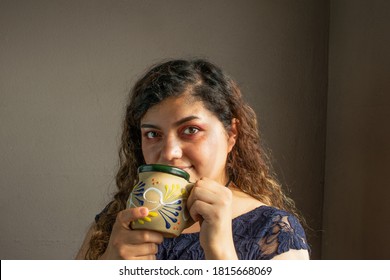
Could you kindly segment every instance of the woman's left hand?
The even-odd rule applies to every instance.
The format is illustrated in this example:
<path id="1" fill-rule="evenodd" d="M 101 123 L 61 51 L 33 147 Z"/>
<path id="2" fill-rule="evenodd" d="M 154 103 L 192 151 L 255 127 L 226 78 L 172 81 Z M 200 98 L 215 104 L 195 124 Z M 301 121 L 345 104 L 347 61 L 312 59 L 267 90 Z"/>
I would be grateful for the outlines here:
<path id="1" fill-rule="evenodd" d="M 199 221 L 201 227 L 200 232 L 200 243 L 205 253 L 206 259 L 237 259 L 237 255 L 235 249 L 232 234 L 232 192 L 226 187 L 213 180 L 206 178 L 202 178 L 196 182 L 192 189 L 187 202 L 187 206 L 191 216 L 194 221 Z"/>

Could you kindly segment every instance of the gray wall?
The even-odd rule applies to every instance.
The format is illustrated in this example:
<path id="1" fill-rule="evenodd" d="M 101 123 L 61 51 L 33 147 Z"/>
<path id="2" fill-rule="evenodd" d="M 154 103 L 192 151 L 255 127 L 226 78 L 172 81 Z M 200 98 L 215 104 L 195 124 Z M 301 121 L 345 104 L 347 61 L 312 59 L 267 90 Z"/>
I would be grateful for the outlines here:
<path id="1" fill-rule="evenodd" d="M 134 81 L 150 64 L 168 58 L 200 56 L 213 60 L 239 81 L 244 93 L 258 113 L 264 141 L 273 152 L 274 166 L 282 181 L 289 189 L 313 230 L 309 232 L 314 258 L 320 258 L 321 240 L 325 142 L 329 1 L 173 1 L 1 1 L 0 6 L 0 214 L 0 259 L 68 259 L 73 258 L 94 215 L 104 207 L 115 188 L 114 179 L 116 168 L 121 119 L 127 92 Z"/>
<path id="2" fill-rule="evenodd" d="M 329 64 L 329 80 L 326 153 L 326 170 L 324 200 L 324 211 L 323 258 L 328 259 L 390 259 L 390 225 L 389 221 L 390 207 L 390 185 L 389 181 L 390 157 L 390 1 L 345 1 L 333 0 L 331 5 Z"/>

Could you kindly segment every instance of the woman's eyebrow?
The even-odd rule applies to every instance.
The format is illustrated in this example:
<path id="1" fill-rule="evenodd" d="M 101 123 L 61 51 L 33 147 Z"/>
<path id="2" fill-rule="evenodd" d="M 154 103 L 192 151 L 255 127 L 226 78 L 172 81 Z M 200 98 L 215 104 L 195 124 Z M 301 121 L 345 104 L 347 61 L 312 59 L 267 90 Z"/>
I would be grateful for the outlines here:
<path id="1" fill-rule="evenodd" d="M 181 119 L 173 124 L 176 126 L 179 126 L 189 121 L 196 119 L 200 119 L 200 118 L 194 115 L 186 117 L 182 119 Z"/>
<path id="2" fill-rule="evenodd" d="M 143 128 L 147 128 L 160 129 L 158 126 L 151 124 L 143 124 L 139 127 Z"/>
<path id="3" fill-rule="evenodd" d="M 198 117 L 193 115 L 181 119 L 175 122 L 174 125 L 176 127 L 181 125 L 189 121 L 196 119 L 201 119 Z M 146 123 L 141 125 L 141 128 L 147 128 L 160 129 L 160 127 L 156 125 Z"/>

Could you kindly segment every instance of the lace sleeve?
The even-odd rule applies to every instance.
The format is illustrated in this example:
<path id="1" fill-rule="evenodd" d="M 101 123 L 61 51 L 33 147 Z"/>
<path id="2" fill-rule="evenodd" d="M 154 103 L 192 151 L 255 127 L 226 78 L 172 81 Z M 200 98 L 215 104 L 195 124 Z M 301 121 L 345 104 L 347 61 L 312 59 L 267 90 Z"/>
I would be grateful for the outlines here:
<path id="1" fill-rule="evenodd" d="M 290 250 L 291 249 L 304 249 L 309 250 L 306 239 L 304 231 L 301 225 L 296 217 L 284 212 L 276 214 L 273 217 L 271 222 L 267 228 L 263 237 L 259 240 L 258 244 L 260 248 L 261 259 L 271 259 L 277 255 L 281 254 Z"/>

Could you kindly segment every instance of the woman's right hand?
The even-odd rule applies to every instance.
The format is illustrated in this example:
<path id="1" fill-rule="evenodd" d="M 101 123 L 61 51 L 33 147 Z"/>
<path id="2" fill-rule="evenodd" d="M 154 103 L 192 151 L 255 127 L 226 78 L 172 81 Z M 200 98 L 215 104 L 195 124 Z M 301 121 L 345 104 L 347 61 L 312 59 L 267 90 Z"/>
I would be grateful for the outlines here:
<path id="1" fill-rule="evenodd" d="M 161 233 L 155 231 L 145 230 L 133 230 L 129 227 L 131 222 L 147 216 L 149 211 L 146 207 L 139 207 L 137 208 L 128 208 L 118 213 L 115 223 L 114 223 L 109 242 L 106 250 L 100 259 L 124 259 L 128 260 L 132 259 L 135 260 L 156 259 L 156 255 L 158 251 L 158 244 L 162 243 L 163 237 Z"/>

